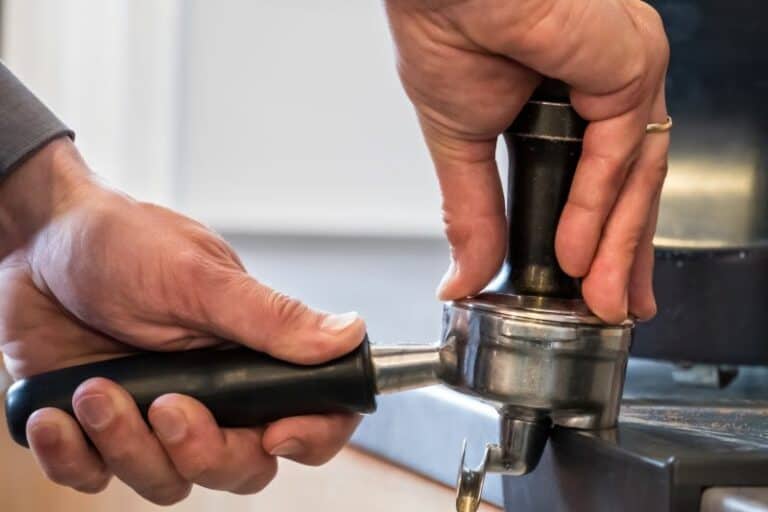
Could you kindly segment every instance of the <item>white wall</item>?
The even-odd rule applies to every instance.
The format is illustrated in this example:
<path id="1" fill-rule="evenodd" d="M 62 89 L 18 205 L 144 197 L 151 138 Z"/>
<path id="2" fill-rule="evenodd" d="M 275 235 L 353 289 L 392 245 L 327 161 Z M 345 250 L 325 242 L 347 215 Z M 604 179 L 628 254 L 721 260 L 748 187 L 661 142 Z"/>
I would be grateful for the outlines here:
<path id="1" fill-rule="evenodd" d="M 145 199 L 168 204 L 172 198 L 172 171 L 176 158 L 174 138 L 176 131 L 176 72 L 180 54 L 180 0 L 6 0 L 3 32 L 3 58 L 7 65 L 63 119 L 77 132 L 78 145 L 94 168 L 109 182 Z"/>
<path id="2" fill-rule="evenodd" d="M 400 88 L 384 14 L 379 2 L 280 0 L 6 0 L 4 55 L 6 62 L 77 131 L 79 144 L 98 172 L 136 196 L 174 206 L 220 228 L 243 231 L 440 235 L 440 210 L 436 182 L 412 110 Z"/>

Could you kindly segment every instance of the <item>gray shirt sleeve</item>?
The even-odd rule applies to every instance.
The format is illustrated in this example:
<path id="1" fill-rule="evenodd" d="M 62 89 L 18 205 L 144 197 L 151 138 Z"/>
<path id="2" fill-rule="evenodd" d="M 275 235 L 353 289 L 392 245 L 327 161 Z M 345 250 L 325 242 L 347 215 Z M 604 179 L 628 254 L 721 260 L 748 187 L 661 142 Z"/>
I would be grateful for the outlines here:
<path id="1" fill-rule="evenodd" d="M 74 133 L 67 127 L 37 98 L 0 62 L 0 179 L 24 160 L 50 141 L 61 136 L 68 136 L 74 139 Z"/>

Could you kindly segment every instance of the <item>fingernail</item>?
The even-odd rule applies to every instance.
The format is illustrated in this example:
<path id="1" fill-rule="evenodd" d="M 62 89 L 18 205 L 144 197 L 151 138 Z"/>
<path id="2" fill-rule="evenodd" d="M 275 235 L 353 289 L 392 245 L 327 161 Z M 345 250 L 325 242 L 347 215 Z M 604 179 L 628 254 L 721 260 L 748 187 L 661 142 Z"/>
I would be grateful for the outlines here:
<path id="1" fill-rule="evenodd" d="M 174 407 L 161 407 L 153 410 L 150 416 L 151 423 L 155 432 L 162 441 L 169 443 L 175 443 L 180 441 L 186 436 L 187 430 L 187 424 L 185 415 L 182 411 Z"/>
<path id="2" fill-rule="evenodd" d="M 60 438 L 60 430 L 57 424 L 51 423 L 40 423 L 31 427 L 30 432 L 30 438 L 34 439 L 34 444 L 40 447 L 51 447 L 57 444 Z"/>
<path id="3" fill-rule="evenodd" d="M 449 267 L 446 272 L 441 279 L 437 289 L 437 295 L 439 300 L 446 300 L 445 289 L 453 278 L 456 273 L 457 265 L 456 267 L 455 261 L 452 260 Z"/>
<path id="4" fill-rule="evenodd" d="M 357 312 L 349 312 L 342 314 L 337 314 L 327 315 L 323 320 L 321 324 L 321 329 L 335 333 L 344 330 L 358 320 L 359 316 Z"/>
<path id="5" fill-rule="evenodd" d="M 305 449 L 302 443 L 295 439 L 289 439 L 277 445 L 269 453 L 274 456 L 285 457 L 293 457 L 299 455 Z"/>
<path id="6" fill-rule="evenodd" d="M 105 429 L 112 421 L 115 415 L 113 405 L 111 400 L 108 396 L 100 394 L 95 394 L 82 397 L 75 405 L 79 419 L 89 427 L 94 430 L 99 431 Z"/>

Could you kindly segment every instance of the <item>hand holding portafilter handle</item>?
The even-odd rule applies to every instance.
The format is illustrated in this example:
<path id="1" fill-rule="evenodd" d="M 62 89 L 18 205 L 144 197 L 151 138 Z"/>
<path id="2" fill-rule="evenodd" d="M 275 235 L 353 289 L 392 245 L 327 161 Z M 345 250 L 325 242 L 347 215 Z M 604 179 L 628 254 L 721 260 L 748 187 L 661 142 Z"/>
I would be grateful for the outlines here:
<path id="1" fill-rule="evenodd" d="M 8 391 L 6 397 L 6 417 L 11 435 L 17 443 L 27 447 L 26 424 L 29 416 L 39 408 L 54 407 L 73 414 L 72 397 L 78 386 L 89 378 L 99 377 L 110 379 L 123 387 L 133 398 L 145 419 L 151 403 L 160 396 L 169 393 L 179 393 L 195 398 L 205 405 L 222 427 L 254 427 L 282 418 L 311 414 L 330 413 L 370 413 L 376 409 L 375 394 L 433 383 L 437 381 L 441 363 L 436 346 L 427 345 L 370 347 L 367 336 L 352 353 L 323 364 L 306 366 L 289 363 L 243 347 L 222 349 L 210 348 L 168 353 L 149 352 L 56 370 L 17 381 Z"/>
<path id="2" fill-rule="evenodd" d="M 168 209 L 134 199 L 104 186 L 88 167 L 69 138 L 52 140 L 0 181 L 0 345 L 7 369 L 15 381 L 61 368 L 142 352 L 171 353 L 206 347 L 241 346 L 298 364 L 317 364 L 340 357 L 356 348 L 365 335 L 364 321 L 354 312 L 340 314 L 318 311 L 250 276 L 232 246 L 205 226 Z M 193 485 L 250 495 L 264 488 L 277 472 L 276 456 L 307 464 L 320 464 L 330 459 L 348 440 L 360 418 L 352 414 L 323 414 L 288 418 L 253 428 L 221 428 L 205 405 L 184 394 L 167 394 L 154 401 L 144 417 L 128 391 L 111 380 L 94 378 L 80 384 L 71 400 L 74 415 L 53 407 L 36 410 L 25 424 L 28 443 L 40 468 L 51 481 L 84 492 L 99 492 L 114 476 L 152 503 L 169 505 L 185 498 Z"/>

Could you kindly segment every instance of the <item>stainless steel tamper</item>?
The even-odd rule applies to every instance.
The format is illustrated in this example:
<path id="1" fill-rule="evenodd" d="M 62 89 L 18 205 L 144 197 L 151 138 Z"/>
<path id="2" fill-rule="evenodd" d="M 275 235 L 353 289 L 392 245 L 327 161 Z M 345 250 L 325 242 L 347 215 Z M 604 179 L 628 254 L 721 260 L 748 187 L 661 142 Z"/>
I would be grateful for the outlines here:
<path id="1" fill-rule="evenodd" d="M 30 414 L 43 407 L 57 407 L 72 414 L 72 396 L 77 387 L 89 377 L 106 377 L 120 384 L 131 394 L 145 417 L 154 399 L 169 392 L 193 396 L 207 406 L 222 427 L 252 427 L 284 417 L 329 412 L 374 412 L 377 394 L 441 383 L 496 406 L 501 418 L 501 442 L 487 446 L 482 462 L 474 470 L 461 464 L 458 482 L 457 510 L 468 512 L 478 507 L 486 471 L 520 476 L 534 469 L 544 449 L 552 425 L 583 429 L 608 428 L 616 423 L 633 323 L 607 325 L 591 314 L 580 297 L 579 282 L 563 273 L 557 263 L 554 248 L 555 232 L 580 154 L 585 123 L 570 106 L 566 87 L 557 82 L 545 80 L 505 134 L 510 157 L 508 206 L 509 248 L 503 270 L 488 289 L 476 296 L 444 305 L 441 342 L 433 345 L 371 346 L 366 337 L 354 352 L 326 364 L 307 366 L 291 364 L 245 348 L 203 349 L 172 353 L 151 352 L 57 370 L 15 382 L 6 395 L 6 414 L 11 435 L 20 444 L 27 445 L 25 426 Z"/>

